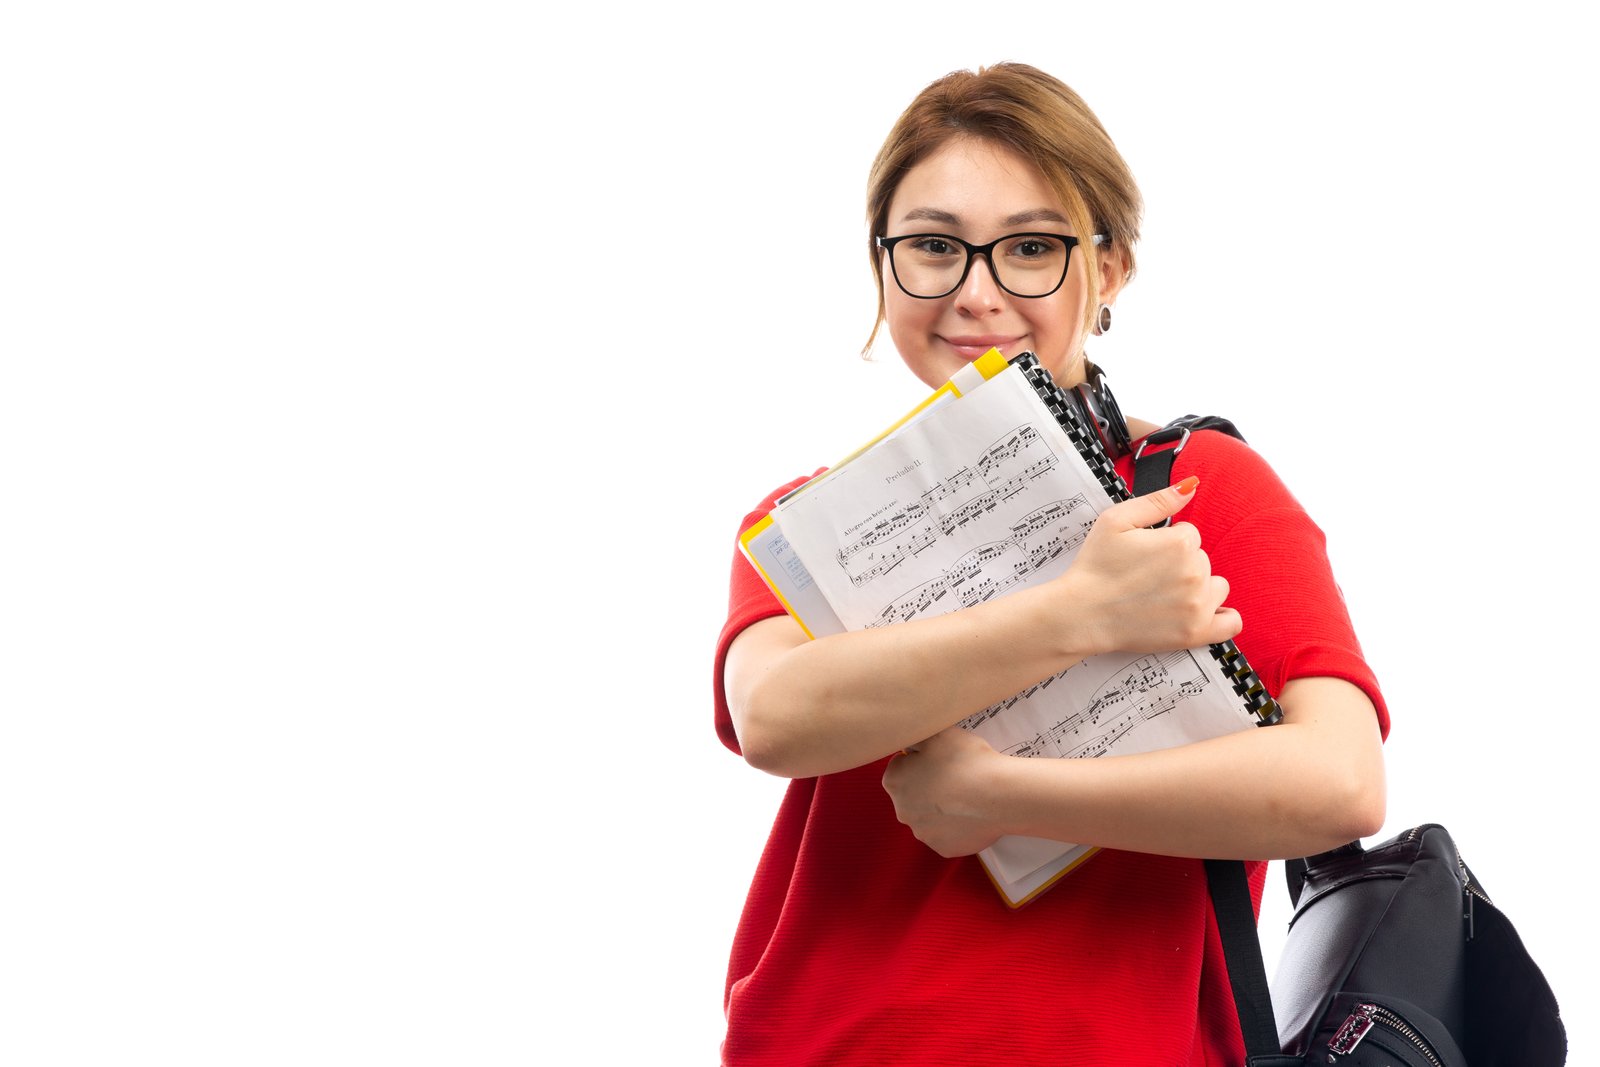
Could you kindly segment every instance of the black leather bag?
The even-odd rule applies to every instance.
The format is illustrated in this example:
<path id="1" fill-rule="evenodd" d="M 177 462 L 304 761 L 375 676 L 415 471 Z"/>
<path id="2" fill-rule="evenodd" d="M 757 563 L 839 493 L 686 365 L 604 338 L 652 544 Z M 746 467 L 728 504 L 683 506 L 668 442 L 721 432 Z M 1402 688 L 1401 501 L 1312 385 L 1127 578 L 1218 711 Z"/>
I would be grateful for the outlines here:
<path id="1" fill-rule="evenodd" d="M 1467 867 L 1447 830 L 1427 823 L 1366 850 L 1359 841 L 1285 866 L 1295 912 L 1273 982 L 1267 983 L 1243 862 L 1206 860 L 1207 873 L 1250 1067 L 1559 1067 L 1566 1062 L 1566 1035 L 1553 992 L 1512 926 Z M 1135 454 L 1135 496 L 1168 485 L 1173 461 L 1192 430 L 1212 428 L 1243 438 L 1226 420 L 1185 416 L 1152 435 Z M 1178 447 L 1151 454 L 1145 449 L 1172 441 Z"/>
<path id="2" fill-rule="evenodd" d="M 1286 866 L 1295 912 L 1269 995 L 1243 865 L 1237 861 L 1206 861 L 1251 1067 L 1334 1064 L 1403 1067 L 1558 1067 L 1566 1062 L 1566 1036 L 1554 993 L 1511 925 L 1464 863 L 1445 828 L 1428 823 L 1366 850 L 1357 842 Z"/>

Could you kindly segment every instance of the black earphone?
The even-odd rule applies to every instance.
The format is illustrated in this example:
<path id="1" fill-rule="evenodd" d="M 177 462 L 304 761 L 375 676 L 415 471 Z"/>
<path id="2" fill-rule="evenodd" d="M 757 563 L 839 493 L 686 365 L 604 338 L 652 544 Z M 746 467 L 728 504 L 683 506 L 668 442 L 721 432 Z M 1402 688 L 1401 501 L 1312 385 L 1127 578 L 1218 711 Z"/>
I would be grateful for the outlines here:
<path id="1" fill-rule="evenodd" d="M 1086 382 L 1064 392 L 1074 403 L 1087 424 L 1098 434 L 1100 442 L 1108 457 L 1114 462 L 1130 452 L 1131 438 L 1125 418 L 1107 384 L 1104 373 L 1097 365 L 1085 359 Z"/>

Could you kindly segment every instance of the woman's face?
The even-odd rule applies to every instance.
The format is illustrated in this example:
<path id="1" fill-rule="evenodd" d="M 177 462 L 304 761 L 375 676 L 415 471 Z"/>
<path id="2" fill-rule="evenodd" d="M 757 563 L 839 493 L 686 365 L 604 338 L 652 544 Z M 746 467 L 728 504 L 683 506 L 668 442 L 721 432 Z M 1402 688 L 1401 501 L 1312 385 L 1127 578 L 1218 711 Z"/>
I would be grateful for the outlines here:
<path id="1" fill-rule="evenodd" d="M 1084 257 L 1089 248 L 1087 241 L 1069 252 L 1067 275 L 1059 288 L 1049 296 L 1023 299 L 999 288 L 987 257 L 976 257 L 955 293 L 934 300 L 911 297 L 897 285 L 886 251 L 882 253 L 886 319 L 893 342 L 905 363 L 925 384 L 936 388 L 964 365 L 996 346 L 1008 357 L 1032 350 L 1061 386 L 1069 387 L 1083 381 L 1081 350 L 1087 287 Z M 948 234 L 978 246 L 1020 231 L 1074 235 L 1065 211 L 1038 170 L 1011 150 L 982 140 L 964 137 L 953 139 L 913 167 L 901 181 L 891 202 L 884 237 L 922 233 Z M 1111 303 L 1122 280 L 1112 256 L 1102 256 L 1102 302 Z"/>

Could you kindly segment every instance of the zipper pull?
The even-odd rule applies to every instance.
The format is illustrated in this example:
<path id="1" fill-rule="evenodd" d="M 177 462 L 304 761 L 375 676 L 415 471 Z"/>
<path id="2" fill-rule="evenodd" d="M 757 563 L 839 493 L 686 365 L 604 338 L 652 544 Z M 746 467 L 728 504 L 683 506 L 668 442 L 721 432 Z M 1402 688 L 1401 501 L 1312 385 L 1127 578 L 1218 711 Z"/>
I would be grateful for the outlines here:
<path id="1" fill-rule="evenodd" d="M 1458 872 L 1461 881 L 1464 900 L 1464 911 L 1463 916 L 1466 929 L 1466 941 L 1471 942 L 1475 935 L 1474 897 L 1471 876 L 1458 850 L 1457 856 Z"/>
<path id="2" fill-rule="evenodd" d="M 1348 1054 L 1356 1048 L 1373 1026 L 1377 1006 L 1373 1004 L 1359 1004 L 1338 1030 L 1328 1046 L 1331 1052 L 1343 1055 Z"/>

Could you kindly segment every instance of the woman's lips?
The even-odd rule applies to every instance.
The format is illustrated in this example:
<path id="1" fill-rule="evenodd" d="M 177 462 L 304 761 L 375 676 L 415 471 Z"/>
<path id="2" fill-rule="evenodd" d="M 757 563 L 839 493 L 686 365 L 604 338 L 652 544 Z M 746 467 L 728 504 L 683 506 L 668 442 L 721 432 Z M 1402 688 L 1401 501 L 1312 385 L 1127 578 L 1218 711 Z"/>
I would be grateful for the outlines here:
<path id="1" fill-rule="evenodd" d="M 1016 336 L 990 335 L 970 336 L 940 337 L 943 341 L 954 349 L 960 356 L 969 361 L 976 360 L 991 348 L 999 348 L 1003 351 L 1005 346 L 1013 344 L 1022 338 Z"/>

